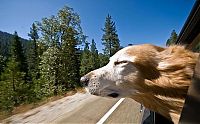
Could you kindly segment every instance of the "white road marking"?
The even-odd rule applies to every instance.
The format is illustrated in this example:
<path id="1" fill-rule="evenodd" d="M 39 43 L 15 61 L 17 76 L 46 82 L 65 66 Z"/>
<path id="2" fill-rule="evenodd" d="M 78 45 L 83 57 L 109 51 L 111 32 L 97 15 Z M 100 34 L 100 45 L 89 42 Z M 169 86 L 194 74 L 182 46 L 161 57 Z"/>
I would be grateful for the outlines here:
<path id="1" fill-rule="evenodd" d="M 95 124 L 103 124 L 106 120 L 112 113 L 113 111 L 114 113 L 114 111 L 121 103 L 125 98 L 121 98 L 108 112 Z"/>

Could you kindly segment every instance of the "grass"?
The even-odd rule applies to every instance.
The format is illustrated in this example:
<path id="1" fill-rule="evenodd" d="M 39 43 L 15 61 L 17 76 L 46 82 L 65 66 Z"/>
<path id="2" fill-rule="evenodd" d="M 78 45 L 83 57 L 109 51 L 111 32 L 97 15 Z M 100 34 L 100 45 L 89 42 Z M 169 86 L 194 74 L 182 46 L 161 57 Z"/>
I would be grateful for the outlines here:
<path id="1" fill-rule="evenodd" d="M 74 95 L 74 94 L 79 92 L 80 93 L 85 93 L 85 90 L 82 88 L 77 88 L 77 89 L 70 91 L 69 91 L 62 95 L 54 96 L 41 100 L 35 103 L 27 104 L 23 104 L 16 107 L 15 106 L 12 112 L 10 112 L 0 111 L 0 120 L 2 120 L 16 114 L 18 114 L 26 112 L 30 110 L 38 107 L 50 102 L 52 102 L 65 97 L 69 96 Z"/>

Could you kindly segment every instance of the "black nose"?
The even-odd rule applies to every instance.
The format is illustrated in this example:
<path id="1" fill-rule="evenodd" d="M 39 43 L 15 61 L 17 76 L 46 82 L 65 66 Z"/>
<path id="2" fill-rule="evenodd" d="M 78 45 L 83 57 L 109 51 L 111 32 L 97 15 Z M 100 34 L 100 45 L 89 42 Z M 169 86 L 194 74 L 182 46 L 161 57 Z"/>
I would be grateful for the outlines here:
<path id="1" fill-rule="evenodd" d="M 90 79 L 84 76 L 82 77 L 81 77 L 80 81 L 83 85 L 84 86 L 88 86 L 89 80 Z"/>

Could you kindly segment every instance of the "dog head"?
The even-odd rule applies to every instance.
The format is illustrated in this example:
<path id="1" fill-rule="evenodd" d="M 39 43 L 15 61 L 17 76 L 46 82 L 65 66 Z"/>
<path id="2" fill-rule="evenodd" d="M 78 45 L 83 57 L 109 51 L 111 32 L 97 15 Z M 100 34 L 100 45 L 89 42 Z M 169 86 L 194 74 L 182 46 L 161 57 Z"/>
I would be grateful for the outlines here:
<path id="1" fill-rule="evenodd" d="M 147 45 L 141 45 L 129 46 L 119 51 L 114 55 L 111 57 L 109 63 L 105 66 L 89 73 L 82 77 L 80 80 L 86 84 L 86 90 L 92 94 L 101 96 L 122 97 L 128 97 L 134 94 L 138 91 L 140 87 L 136 84 L 144 82 L 145 79 L 152 78 L 152 79 L 157 77 L 155 76 L 159 76 L 159 72 L 155 70 L 155 66 L 157 66 L 157 57 L 156 59 L 157 53 L 158 53 L 164 50 L 163 48 L 154 46 L 153 45 L 149 45 L 145 44 Z"/>

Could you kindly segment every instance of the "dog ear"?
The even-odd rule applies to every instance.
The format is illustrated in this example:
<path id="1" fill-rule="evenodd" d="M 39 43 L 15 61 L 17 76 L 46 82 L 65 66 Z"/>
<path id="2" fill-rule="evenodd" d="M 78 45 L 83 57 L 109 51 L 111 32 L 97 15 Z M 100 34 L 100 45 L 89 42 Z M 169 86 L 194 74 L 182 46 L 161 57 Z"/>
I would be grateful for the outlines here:
<path id="1" fill-rule="evenodd" d="M 157 63 L 156 61 L 152 60 L 153 61 L 149 60 L 143 60 L 142 62 L 136 61 L 133 63 L 135 67 L 139 70 L 140 74 L 145 78 L 143 79 L 148 79 L 150 80 L 159 78 L 160 74 L 160 72 L 156 69 L 158 68 L 156 68 L 158 64 Z"/>
<path id="2" fill-rule="evenodd" d="M 141 45 L 143 46 L 136 47 L 129 51 L 130 56 L 131 55 L 135 55 L 136 56 L 133 62 L 132 62 L 136 68 L 140 71 L 141 75 L 146 79 L 152 80 L 150 79 L 155 79 L 159 78 L 160 74 L 159 70 L 157 70 L 157 67 L 160 60 L 157 55 L 160 55 L 158 54 L 166 49 L 161 47 L 150 45 L 146 44 L 148 45 Z"/>

